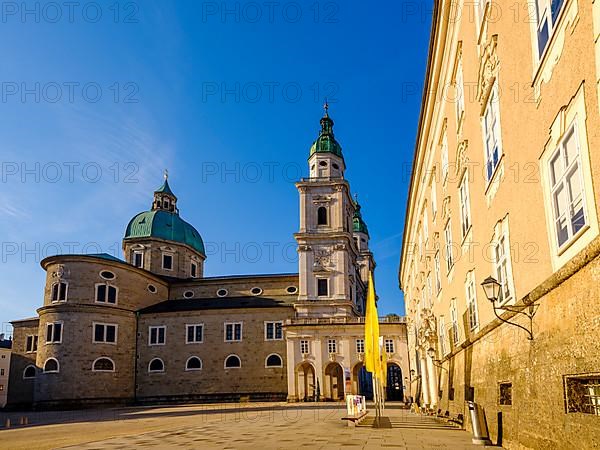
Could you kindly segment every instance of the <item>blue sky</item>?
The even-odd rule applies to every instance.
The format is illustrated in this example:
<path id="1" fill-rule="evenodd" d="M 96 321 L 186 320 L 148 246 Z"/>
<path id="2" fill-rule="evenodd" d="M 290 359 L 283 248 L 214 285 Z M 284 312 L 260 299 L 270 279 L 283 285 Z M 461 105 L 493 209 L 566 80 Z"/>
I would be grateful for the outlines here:
<path id="1" fill-rule="evenodd" d="M 0 33 L 1 113 L 0 231 L 2 238 L 0 281 L 0 321 L 5 331 L 10 320 L 33 316 L 41 303 L 45 274 L 38 264 L 43 257 L 57 253 L 105 252 L 120 255 L 121 239 L 130 217 L 150 207 L 152 191 L 161 184 L 163 169 L 168 168 L 182 216 L 199 230 L 207 245 L 206 275 L 293 272 L 297 270 L 293 233 L 298 229 L 298 195 L 293 182 L 307 174 L 308 151 L 318 132 L 324 96 L 329 98 L 336 135 L 343 147 L 351 189 L 358 194 L 371 235 L 371 245 L 377 262 L 376 279 L 382 314 L 405 311 L 397 279 L 407 188 L 419 110 L 431 15 L 429 3 L 382 1 L 373 6 L 366 2 L 205 2 L 165 1 L 82 3 L 69 9 L 60 2 L 34 2 L 2 4 Z"/>

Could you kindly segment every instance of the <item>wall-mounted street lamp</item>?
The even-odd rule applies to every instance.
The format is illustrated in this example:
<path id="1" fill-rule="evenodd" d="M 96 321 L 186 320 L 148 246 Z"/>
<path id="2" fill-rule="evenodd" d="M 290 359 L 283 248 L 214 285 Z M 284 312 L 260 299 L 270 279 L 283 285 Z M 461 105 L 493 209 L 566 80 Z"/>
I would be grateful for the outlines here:
<path id="1" fill-rule="evenodd" d="M 497 318 L 503 322 L 520 328 L 527 332 L 529 340 L 533 340 L 533 318 L 538 310 L 539 305 L 533 303 L 529 305 L 525 305 L 520 307 L 515 307 L 505 306 L 497 307 L 496 302 L 500 295 L 501 285 L 497 280 L 490 276 L 485 279 L 481 284 L 488 300 L 492 303 L 494 313 Z M 499 316 L 497 312 L 498 309 L 505 310 L 517 314 L 524 314 L 529 320 L 529 329 L 521 325 L 504 319 Z"/>
<path id="2" fill-rule="evenodd" d="M 437 355 L 437 354 L 436 350 L 432 347 L 430 347 L 427 351 L 427 355 L 432 359 L 433 365 L 439 368 L 448 372 L 448 370 L 442 366 L 441 361 L 442 360 L 436 359 Z"/>

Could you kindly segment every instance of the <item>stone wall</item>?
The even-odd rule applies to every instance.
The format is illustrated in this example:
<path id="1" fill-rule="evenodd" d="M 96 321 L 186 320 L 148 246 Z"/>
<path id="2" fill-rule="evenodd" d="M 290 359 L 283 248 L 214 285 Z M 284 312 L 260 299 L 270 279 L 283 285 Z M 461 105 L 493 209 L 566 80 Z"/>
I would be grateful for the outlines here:
<path id="1" fill-rule="evenodd" d="M 17 407 L 20 405 L 27 405 L 32 404 L 35 385 L 35 379 L 24 379 L 23 376 L 25 368 L 31 365 L 36 366 L 36 352 L 27 353 L 26 348 L 27 335 L 38 335 L 38 319 L 32 319 L 13 323 L 13 341 L 8 394 L 7 403 L 7 407 Z"/>

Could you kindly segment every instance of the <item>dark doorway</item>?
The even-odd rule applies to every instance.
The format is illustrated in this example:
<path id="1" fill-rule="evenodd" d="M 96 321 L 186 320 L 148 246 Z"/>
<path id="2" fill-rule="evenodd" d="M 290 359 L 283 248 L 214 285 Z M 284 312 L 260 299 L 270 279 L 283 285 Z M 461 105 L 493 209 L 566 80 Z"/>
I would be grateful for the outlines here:
<path id="1" fill-rule="evenodd" d="M 402 372 L 399 366 L 393 363 L 388 363 L 387 368 L 387 379 L 386 396 L 388 401 L 404 401 L 403 383 Z"/>
<path id="2" fill-rule="evenodd" d="M 354 378 L 357 384 L 357 394 L 364 396 L 368 400 L 373 400 L 373 389 L 372 374 L 366 371 L 366 369 L 362 363 L 359 363 L 354 369 Z"/>

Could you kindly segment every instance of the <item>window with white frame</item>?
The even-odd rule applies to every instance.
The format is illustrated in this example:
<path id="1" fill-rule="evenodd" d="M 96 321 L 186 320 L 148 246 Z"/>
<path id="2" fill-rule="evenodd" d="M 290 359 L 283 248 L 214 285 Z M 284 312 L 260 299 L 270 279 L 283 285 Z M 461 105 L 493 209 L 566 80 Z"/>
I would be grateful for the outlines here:
<path id="1" fill-rule="evenodd" d="M 265 322 L 265 340 L 283 340 L 283 321 L 272 321 L 270 322 Z"/>
<path id="2" fill-rule="evenodd" d="M 565 0 L 536 0 L 537 26 L 537 32 L 538 54 L 540 60 L 554 31 L 559 15 L 565 3 Z"/>
<path id="3" fill-rule="evenodd" d="M 165 345 L 166 341 L 166 326 L 149 326 L 149 345 Z"/>
<path id="4" fill-rule="evenodd" d="M 502 155 L 501 134 L 498 89 L 497 82 L 496 81 L 491 89 L 485 110 L 482 120 L 484 143 L 486 171 L 487 181 L 491 180 L 497 168 Z"/>
<path id="5" fill-rule="evenodd" d="M 498 300 L 499 303 L 504 303 L 512 298 L 512 294 L 509 279 L 508 263 L 510 256 L 510 249 L 508 245 L 508 241 L 506 235 L 503 233 L 499 238 L 494 247 L 495 257 L 495 262 L 497 281 L 500 283 L 501 287 Z"/>
<path id="6" fill-rule="evenodd" d="M 101 303 L 105 303 L 116 304 L 118 295 L 116 287 L 111 285 L 105 284 L 96 284 L 96 294 L 95 301 Z"/>
<path id="7" fill-rule="evenodd" d="M 384 348 L 386 353 L 394 353 L 394 340 L 392 339 L 385 339 L 384 342 Z"/>
<path id="8" fill-rule="evenodd" d="M 329 339 L 328 342 L 328 353 L 331 354 L 336 354 L 337 352 L 337 341 L 334 339 Z"/>
<path id="9" fill-rule="evenodd" d="M 93 323 L 93 343 L 102 343 L 117 344 L 117 324 Z"/>
<path id="10" fill-rule="evenodd" d="M 441 149 L 442 172 L 442 181 L 443 183 L 447 180 L 449 166 L 448 151 L 448 146 L 447 135 L 445 131 L 442 138 Z"/>
<path id="11" fill-rule="evenodd" d="M 587 216 L 585 204 L 583 179 L 577 131 L 577 127 L 572 125 L 549 160 L 549 170 L 552 200 L 552 206 L 557 245 L 559 249 L 572 241 L 579 231 L 587 225 Z"/>
<path id="12" fill-rule="evenodd" d="M 460 54 L 459 57 L 456 72 L 455 79 L 456 99 L 455 97 L 456 105 L 455 103 L 456 111 L 456 118 L 457 128 L 459 128 L 462 120 L 463 114 L 465 110 L 464 87 L 462 58 Z"/>
<path id="13" fill-rule="evenodd" d="M 364 339 L 357 339 L 356 342 L 356 352 L 360 354 L 364 354 L 365 350 L 365 348 Z"/>
<path id="14" fill-rule="evenodd" d="M 28 335 L 26 339 L 26 353 L 32 353 L 37 351 L 38 343 L 38 336 L 36 335 Z"/>
<path id="15" fill-rule="evenodd" d="M 460 184 L 459 189 L 460 210 L 461 218 L 461 225 L 462 237 L 465 238 L 471 226 L 470 198 L 469 195 L 469 184 L 468 169 L 464 175 Z"/>
<path id="16" fill-rule="evenodd" d="M 163 253 L 162 258 L 162 268 L 165 270 L 173 270 L 173 254 Z"/>
<path id="17" fill-rule="evenodd" d="M 439 319 L 438 335 L 439 339 L 441 354 L 444 355 L 447 353 L 446 346 L 446 333 L 445 320 L 444 316 L 440 316 Z"/>
<path id="18" fill-rule="evenodd" d="M 441 252 L 437 251 L 434 257 L 435 270 L 436 286 L 436 295 L 440 292 L 442 287 L 441 282 L 441 272 L 440 257 L 440 253 Z"/>
<path id="19" fill-rule="evenodd" d="M 304 355 L 309 354 L 309 341 L 307 340 L 301 340 L 300 343 L 300 353 Z"/>
<path id="20" fill-rule="evenodd" d="M 203 343 L 203 324 L 192 324 L 190 325 L 186 325 L 186 344 L 199 343 Z"/>
<path id="21" fill-rule="evenodd" d="M 52 284 L 51 295 L 51 301 L 56 302 L 67 301 L 67 282 L 62 281 Z"/>
<path id="22" fill-rule="evenodd" d="M 474 270 L 467 273 L 465 284 L 466 299 L 468 309 L 469 323 L 469 327 L 471 331 L 477 328 L 479 324 L 478 316 L 477 301 L 475 279 Z"/>
<path id="23" fill-rule="evenodd" d="M 133 254 L 133 264 L 134 266 L 139 268 L 143 268 L 144 262 L 144 255 L 143 251 L 134 251 Z"/>
<path id="24" fill-rule="evenodd" d="M 452 235 L 451 220 L 448 220 L 444 232 L 445 236 L 446 254 L 447 271 L 449 272 L 452 268 L 454 264 L 453 251 L 453 244 Z"/>
<path id="25" fill-rule="evenodd" d="M 54 322 L 52 323 L 47 323 L 46 328 L 46 343 L 62 343 L 63 323 L 61 322 Z"/>
<path id="26" fill-rule="evenodd" d="M 451 302 L 450 314 L 452 323 L 452 341 L 454 345 L 458 344 L 459 340 L 459 332 L 458 317 L 457 304 L 456 299 L 452 299 Z"/>
<path id="27" fill-rule="evenodd" d="M 233 342 L 242 341 L 242 322 L 236 322 L 234 323 L 225 323 L 224 328 L 224 340 L 227 342 Z"/>

